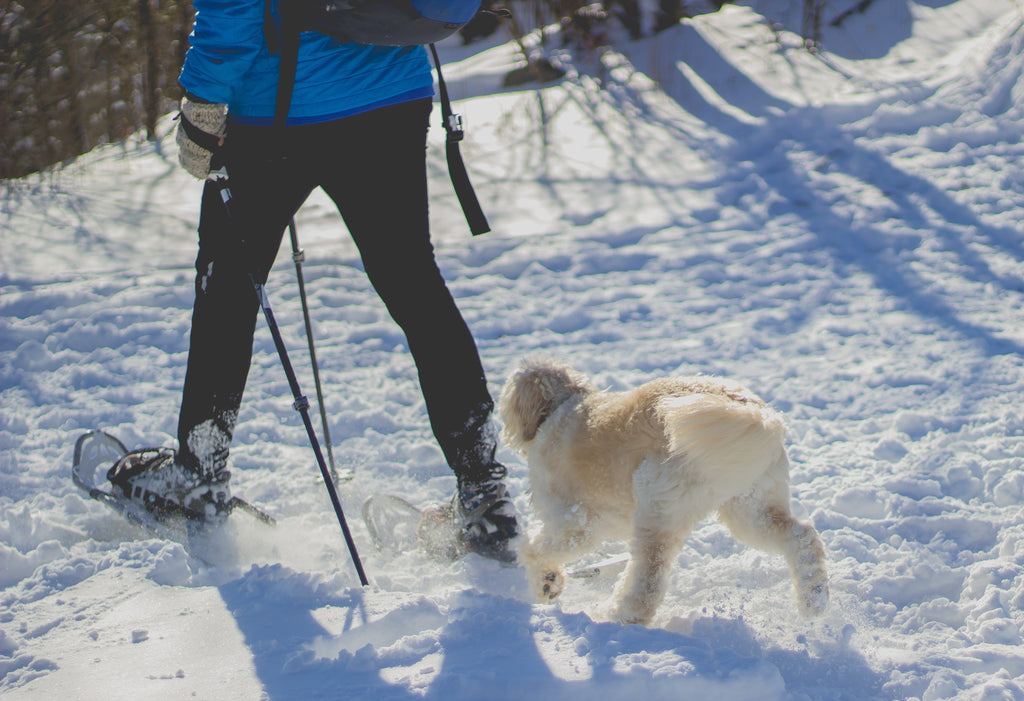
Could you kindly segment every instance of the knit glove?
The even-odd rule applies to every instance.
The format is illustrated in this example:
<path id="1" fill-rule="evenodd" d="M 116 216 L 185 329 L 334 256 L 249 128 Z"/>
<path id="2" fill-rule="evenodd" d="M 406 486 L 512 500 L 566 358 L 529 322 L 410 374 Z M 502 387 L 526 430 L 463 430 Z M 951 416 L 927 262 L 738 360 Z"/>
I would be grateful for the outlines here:
<path id="1" fill-rule="evenodd" d="M 182 99 L 176 138 L 179 149 L 179 162 L 190 174 L 199 179 L 206 179 L 210 172 L 210 162 L 214 152 L 219 148 L 227 130 L 227 104 L 207 102 L 193 96 L 187 96 Z"/>

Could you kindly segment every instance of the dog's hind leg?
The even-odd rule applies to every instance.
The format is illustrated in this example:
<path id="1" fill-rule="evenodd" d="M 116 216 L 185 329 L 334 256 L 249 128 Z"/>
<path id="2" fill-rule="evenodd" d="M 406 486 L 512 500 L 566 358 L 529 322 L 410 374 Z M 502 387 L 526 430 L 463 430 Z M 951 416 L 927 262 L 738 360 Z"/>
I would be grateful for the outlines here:
<path id="1" fill-rule="evenodd" d="M 799 610 L 806 615 L 820 615 L 827 605 L 829 597 L 824 547 L 817 532 L 811 524 L 795 519 L 790 513 L 788 486 L 788 461 L 784 456 L 756 481 L 749 492 L 725 502 L 719 509 L 720 518 L 738 540 L 755 548 L 783 555 L 790 569 Z"/>

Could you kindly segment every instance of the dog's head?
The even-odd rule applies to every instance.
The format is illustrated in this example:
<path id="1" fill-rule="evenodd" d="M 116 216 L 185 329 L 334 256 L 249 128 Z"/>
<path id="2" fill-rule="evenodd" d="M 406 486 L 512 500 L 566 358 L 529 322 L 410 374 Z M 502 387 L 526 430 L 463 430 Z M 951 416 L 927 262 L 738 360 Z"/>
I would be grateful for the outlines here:
<path id="1" fill-rule="evenodd" d="M 541 425 L 558 406 L 574 395 L 596 391 L 587 377 L 550 358 L 532 358 L 524 361 L 520 368 L 510 376 L 504 387 L 499 402 L 499 417 L 504 425 L 502 436 L 509 448 L 521 451 L 534 439 Z"/>

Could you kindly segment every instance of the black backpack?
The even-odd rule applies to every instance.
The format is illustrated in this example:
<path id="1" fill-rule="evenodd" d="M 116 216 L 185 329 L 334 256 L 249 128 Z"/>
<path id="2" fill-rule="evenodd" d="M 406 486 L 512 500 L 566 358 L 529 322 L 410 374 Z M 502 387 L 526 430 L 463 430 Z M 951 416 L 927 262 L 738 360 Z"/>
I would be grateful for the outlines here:
<path id="1" fill-rule="evenodd" d="M 342 41 L 369 45 L 406 46 L 432 44 L 449 36 L 471 20 L 481 7 L 481 0 L 281 0 L 281 7 L 289 6 L 288 12 L 293 12 L 300 29 L 321 32 Z"/>
<path id="2" fill-rule="evenodd" d="M 479 11 L 481 0 L 278 0 L 282 23 L 277 27 L 270 12 L 271 0 L 267 0 L 265 7 L 265 35 L 271 52 L 281 51 L 281 62 L 274 124 L 282 126 L 286 123 L 294 82 L 301 31 L 316 31 L 346 43 L 387 46 L 429 45 L 437 70 L 443 122 L 446 130 L 446 153 L 451 179 L 473 235 L 483 234 L 491 230 L 472 188 L 457 145 L 464 135 L 460 116 L 453 114 L 434 43 L 448 37 L 470 21 Z"/>

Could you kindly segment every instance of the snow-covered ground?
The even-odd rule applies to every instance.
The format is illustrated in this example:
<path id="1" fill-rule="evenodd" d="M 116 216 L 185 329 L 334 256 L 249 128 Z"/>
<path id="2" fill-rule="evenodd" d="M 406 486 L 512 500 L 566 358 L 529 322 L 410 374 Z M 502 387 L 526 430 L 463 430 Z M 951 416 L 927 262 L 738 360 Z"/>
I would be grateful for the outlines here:
<path id="1" fill-rule="evenodd" d="M 233 458 L 233 489 L 279 517 L 273 530 L 236 515 L 213 566 L 193 557 L 178 543 L 149 538 L 73 488 L 68 474 L 73 440 L 86 429 L 105 428 L 132 446 L 172 443 L 186 355 L 200 186 L 177 166 L 170 120 L 159 144 L 139 140 L 103 147 L 65 167 L 1 186 L 0 215 L 0 694 L 6 699 L 593 699 L 1024 699 L 1024 227 L 1024 7 L 1019 0 L 883 0 L 824 35 L 824 53 L 806 53 L 798 38 L 802 1 L 766 0 L 726 8 L 600 58 L 555 54 L 571 71 L 560 83 L 514 91 L 499 87 L 517 58 L 511 45 L 446 46 L 448 79 L 470 130 L 463 150 L 494 232 L 471 239 L 447 182 L 438 127 L 431 135 L 432 214 L 439 259 L 479 344 L 494 392 L 523 355 L 541 351 L 562 357 L 612 389 L 669 374 L 715 374 L 741 379 L 789 416 L 794 508 L 818 527 L 828 551 L 832 602 L 822 619 L 799 619 L 782 559 L 743 548 L 714 520 L 700 526 L 678 558 L 669 594 L 650 629 L 602 621 L 595 615 L 616 577 L 574 580 L 557 605 L 533 604 L 522 572 L 474 557 L 442 566 L 417 553 L 376 553 L 359 516 L 363 499 L 374 492 L 395 492 L 422 504 L 447 498 L 454 483 L 431 437 L 405 341 L 367 285 L 353 248 L 329 202 L 315 195 L 297 218 L 335 455 L 356 476 L 339 489 L 372 585 L 360 588 L 267 330 L 261 326 Z M 306 393 L 313 392 L 294 271 L 284 250 L 268 288 Z M 516 502 L 528 526 L 531 520 L 525 465 L 506 449 Z"/>

